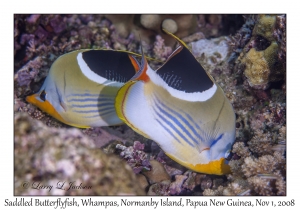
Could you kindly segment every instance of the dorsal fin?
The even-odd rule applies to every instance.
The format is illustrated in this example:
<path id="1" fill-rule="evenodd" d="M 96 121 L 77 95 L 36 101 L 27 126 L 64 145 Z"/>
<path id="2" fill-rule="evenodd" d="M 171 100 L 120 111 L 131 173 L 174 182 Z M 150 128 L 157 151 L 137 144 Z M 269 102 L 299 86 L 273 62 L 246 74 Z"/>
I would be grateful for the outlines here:
<path id="1" fill-rule="evenodd" d="M 138 72 L 140 68 L 140 65 L 136 58 L 131 55 L 128 55 L 130 60 L 131 60 L 131 62 L 136 72 Z"/>
<path id="2" fill-rule="evenodd" d="M 137 53 L 132 52 L 124 50 L 115 50 L 113 51 L 120 52 L 124 52 L 133 56 L 138 57 L 142 57 L 142 55 Z M 154 61 L 159 63 L 163 63 L 164 61 L 158 59 L 152 58 L 148 56 L 145 56 L 145 58 L 151 61 Z M 104 50 L 110 50 L 108 49 L 101 49 Z"/>
<path id="3" fill-rule="evenodd" d="M 211 88 L 214 84 L 210 77 L 201 65 L 189 50 L 184 42 L 174 35 L 164 30 L 168 34 L 177 40 L 181 44 L 170 56 L 164 65 L 157 70 L 157 74 L 171 87 L 178 90 L 190 93 L 197 92 L 202 92 L 207 90 Z"/>
<path id="4" fill-rule="evenodd" d="M 131 78 L 131 80 L 141 80 L 146 82 L 149 81 L 149 77 L 146 73 L 148 68 L 148 63 L 143 51 L 142 46 L 141 44 L 142 59 L 141 57 L 141 59 L 140 68 L 134 76 L 134 77 Z"/>
<path id="5" fill-rule="evenodd" d="M 179 42 L 180 44 L 181 45 L 188 49 L 188 46 L 179 38 L 170 32 L 163 28 L 161 29 L 166 33 L 171 36 Z"/>

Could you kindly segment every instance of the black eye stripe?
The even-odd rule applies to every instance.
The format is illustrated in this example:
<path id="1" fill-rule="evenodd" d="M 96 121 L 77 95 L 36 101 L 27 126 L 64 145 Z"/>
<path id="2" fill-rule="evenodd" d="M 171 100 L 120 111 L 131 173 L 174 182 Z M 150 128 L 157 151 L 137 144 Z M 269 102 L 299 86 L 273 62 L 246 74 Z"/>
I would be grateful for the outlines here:
<path id="1" fill-rule="evenodd" d="M 46 93 L 44 89 L 40 94 L 40 99 L 44 101 L 47 99 L 44 97 L 46 97 Z"/>

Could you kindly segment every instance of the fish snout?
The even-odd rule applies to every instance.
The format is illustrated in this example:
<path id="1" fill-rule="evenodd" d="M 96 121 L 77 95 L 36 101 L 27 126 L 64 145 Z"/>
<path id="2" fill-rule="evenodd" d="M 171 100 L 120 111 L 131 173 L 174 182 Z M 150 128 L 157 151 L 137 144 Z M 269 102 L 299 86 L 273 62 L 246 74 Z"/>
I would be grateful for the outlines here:
<path id="1" fill-rule="evenodd" d="M 34 95 L 30 95 L 25 98 L 25 99 L 27 102 L 32 104 L 35 105 L 37 100 L 36 97 L 38 94 L 32 94 Z"/>

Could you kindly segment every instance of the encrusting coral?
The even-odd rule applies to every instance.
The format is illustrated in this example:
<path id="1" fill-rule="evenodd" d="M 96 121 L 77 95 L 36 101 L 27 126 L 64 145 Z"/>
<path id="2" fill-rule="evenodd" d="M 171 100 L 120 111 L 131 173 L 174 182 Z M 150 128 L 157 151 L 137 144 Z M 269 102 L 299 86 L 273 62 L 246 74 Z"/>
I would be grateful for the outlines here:
<path id="1" fill-rule="evenodd" d="M 233 174 L 227 175 L 228 179 L 232 181 L 230 184 L 225 187 L 219 187 L 213 191 L 211 190 L 205 190 L 203 194 L 206 195 L 238 195 L 247 191 L 246 195 L 285 195 L 286 193 L 285 180 L 284 182 L 286 160 L 282 152 L 275 151 L 272 155 L 263 155 L 258 158 L 254 157 L 248 147 L 245 146 L 243 142 L 238 142 L 234 144 L 232 152 L 237 154 L 241 158 L 237 160 L 231 160 L 229 163 Z"/>
<path id="2" fill-rule="evenodd" d="M 282 76 L 284 75 L 285 71 L 285 57 L 281 54 L 286 54 L 284 53 L 279 53 L 279 49 L 285 48 L 285 46 L 280 39 L 278 41 L 278 26 L 285 28 L 282 19 L 278 18 L 277 19 L 278 15 L 259 15 L 256 23 L 252 32 L 252 36 L 248 44 L 244 48 L 243 52 L 240 57 L 241 64 L 245 65 L 244 73 L 247 78 L 249 83 L 253 88 L 260 89 L 266 89 L 269 85 L 270 81 L 271 82 L 282 80 Z M 285 32 L 281 35 L 285 36 Z M 281 60 L 277 59 L 281 56 Z"/>

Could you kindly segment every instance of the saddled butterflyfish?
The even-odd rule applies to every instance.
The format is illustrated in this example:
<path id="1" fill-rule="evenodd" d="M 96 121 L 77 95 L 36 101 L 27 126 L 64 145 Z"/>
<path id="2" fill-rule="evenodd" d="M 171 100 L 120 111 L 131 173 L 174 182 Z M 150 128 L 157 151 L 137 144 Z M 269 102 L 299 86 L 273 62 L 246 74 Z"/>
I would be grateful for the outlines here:
<path id="1" fill-rule="evenodd" d="M 235 114 L 232 106 L 221 88 L 205 70 L 182 41 L 174 35 L 167 33 L 179 41 L 180 46 L 170 55 L 165 64 L 155 71 L 148 65 L 147 60 L 143 57 L 140 69 L 134 77 L 119 89 L 116 99 L 115 105 L 118 116 L 129 126 L 138 133 L 147 138 L 154 140 L 171 159 L 188 168 L 197 172 L 220 175 L 230 173 L 230 169 L 226 159 L 235 140 Z"/>
<path id="2" fill-rule="evenodd" d="M 26 100 L 63 123 L 73 126 L 82 128 L 102 126 L 116 125 L 124 123 L 117 116 L 114 105 L 116 95 L 120 87 L 134 76 L 136 72 L 139 68 L 139 64 L 133 55 L 135 53 L 131 53 L 124 51 L 102 50 L 78 50 L 60 56 L 52 65 L 48 75 L 38 93 L 28 96 Z"/>

